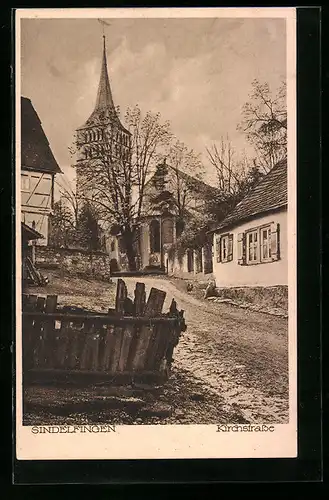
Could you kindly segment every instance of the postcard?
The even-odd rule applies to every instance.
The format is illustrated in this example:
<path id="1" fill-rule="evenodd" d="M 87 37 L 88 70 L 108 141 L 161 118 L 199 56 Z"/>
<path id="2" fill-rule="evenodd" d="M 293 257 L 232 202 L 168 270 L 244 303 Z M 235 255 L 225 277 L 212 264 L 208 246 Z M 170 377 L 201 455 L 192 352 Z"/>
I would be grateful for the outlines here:
<path id="1" fill-rule="evenodd" d="M 229 458 L 276 458 L 297 456 L 296 209 L 296 8 L 147 8 L 67 9 L 17 9 L 15 26 L 16 190 L 16 452 L 18 460 Z"/>

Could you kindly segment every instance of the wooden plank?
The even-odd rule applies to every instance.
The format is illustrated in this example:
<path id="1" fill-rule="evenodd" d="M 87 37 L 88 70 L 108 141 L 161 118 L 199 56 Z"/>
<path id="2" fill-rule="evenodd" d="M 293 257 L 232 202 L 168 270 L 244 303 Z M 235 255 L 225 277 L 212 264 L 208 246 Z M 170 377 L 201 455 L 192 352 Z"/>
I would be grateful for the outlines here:
<path id="1" fill-rule="evenodd" d="M 129 357 L 129 352 L 132 341 L 134 334 L 135 327 L 132 325 L 127 325 L 125 329 L 123 330 L 122 335 L 122 341 L 120 354 L 117 368 L 120 372 L 125 370 L 127 366 Z"/>
<path id="2" fill-rule="evenodd" d="M 83 346 L 81 354 L 80 363 L 80 368 L 89 370 L 91 368 L 93 349 L 93 344 L 95 332 L 95 328 L 91 317 L 90 319 L 84 322 L 83 335 L 84 335 Z"/>
<path id="3" fill-rule="evenodd" d="M 93 340 L 92 349 L 92 354 L 91 369 L 96 372 L 99 368 L 99 354 L 102 336 L 102 325 L 95 323 L 94 342 Z"/>
<path id="4" fill-rule="evenodd" d="M 87 321 L 91 319 L 94 321 L 100 322 L 104 324 L 110 324 L 123 327 L 127 324 L 145 325 L 149 325 L 150 321 L 149 317 L 143 317 L 121 316 L 115 315 L 115 316 L 104 314 L 71 314 L 59 312 L 47 313 L 47 319 L 53 318 L 54 320 Z M 152 318 L 152 324 L 165 323 L 176 323 L 178 319 L 163 315 L 161 316 Z M 45 314 L 34 311 L 32 312 L 24 312 L 23 314 L 24 318 L 37 319 L 40 317 L 44 317 Z"/>
<path id="5" fill-rule="evenodd" d="M 154 360 L 152 368 L 157 371 L 160 369 L 162 363 L 165 358 L 165 355 L 173 334 L 173 329 L 169 326 L 165 325 L 161 325 L 161 328 L 159 328 L 157 346 L 156 350 L 155 350 L 153 358 Z"/>
<path id="6" fill-rule="evenodd" d="M 36 344 L 35 348 L 37 353 L 38 366 L 46 366 L 47 342 L 47 329 L 44 322 L 42 318 L 34 320 L 34 331 L 37 332 L 38 330 L 38 334 L 35 333 L 36 337 L 35 336 Z M 44 310 L 46 299 L 40 296 L 41 297 L 37 297 L 35 308 L 38 312 L 43 312 Z"/>
<path id="7" fill-rule="evenodd" d="M 136 351 L 133 359 L 132 366 L 133 370 L 140 370 L 144 369 L 147 362 L 147 357 L 148 346 L 151 339 L 153 332 L 154 326 L 150 321 L 150 325 L 146 326 L 146 325 L 141 328 L 139 333 L 138 340 L 136 347 Z M 152 318 L 152 316 L 160 315 L 161 314 L 166 295 L 166 292 L 159 290 L 153 287 L 150 292 L 146 306 L 144 312 L 146 317 Z"/>
<path id="8" fill-rule="evenodd" d="M 40 362 L 39 356 L 40 350 L 40 344 L 42 341 L 42 336 L 41 325 L 40 319 L 34 319 L 34 321 L 24 321 L 24 314 L 23 317 L 23 322 L 25 322 L 25 330 L 28 334 L 24 337 L 29 344 L 29 355 L 31 358 L 31 362 L 30 366 L 38 366 Z M 38 295 L 31 294 L 28 298 L 27 306 L 27 310 L 32 312 L 36 312 L 40 313 L 40 311 L 37 311 Z"/>
<path id="9" fill-rule="evenodd" d="M 61 368 L 66 368 L 66 361 L 68 357 L 69 336 L 71 332 L 70 321 L 61 321 L 61 328 L 58 333 L 56 355 L 56 367 Z"/>
<path id="10" fill-rule="evenodd" d="M 106 332 L 104 336 L 104 340 L 103 355 L 101 353 L 100 368 L 103 371 L 108 371 L 110 366 L 111 356 L 112 351 L 115 344 L 114 329 L 113 325 L 108 325 L 107 328 Z"/>
<path id="11" fill-rule="evenodd" d="M 45 351 L 44 362 L 50 367 L 56 365 L 57 359 L 57 355 L 58 341 L 57 337 L 59 332 L 55 330 L 55 319 L 52 319 L 47 316 L 47 321 L 43 323 L 44 327 L 44 341 Z M 56 312 L 57 304 L 57 295 L 47 295 L 44 306 L 44 313 L 47 314 Z"/>
<path id="12" fill-rule="evenodd" d="M 124 309 L 125 301 L 127 297 L 127 288 L 125 283 L 122 279 L 118 279 L 117 286 L 116 300 L 115 304 L 116 312 L 119 313 L 124 313 Z"/>
<path id="13" fill-rule="evenodd" d="M 135 358 L 136 350 L 139 341 L 140 333 L 140 327 L 136 326 L 135 326 L 129 348 L 128 357 L 127 356 L 126 366 L 125 370 L 132 371 L 133 369 L 133 363 Z"/>
<path id="14" fill-rule="evenodd" d="M 43 383 L 46 381 L 54 383 L 62 381 L 73 383 L 77 383 L 77 387 L 81 387 L 82 384 L 87 384 L 94 385 L 95 380 L 97 384 L 108 384 L 111 386 L 113 383 L 113 374 L 108 372 L 100 371 L 94 372 L 90 370 L 75 370 L 69 371 L 65 369 L 43 369 L 34 369 L 29 371 L 27 379 L 29 383 Z M 126 371 L 115 374 L 115 385 L 118 386 L 131 384 L 133 380 L 134 383 L 147 384 L 155 384 L 157 385 L 163 381 L 163 377 L 159 373 L 152 371 L 147 371 L 140 373 L 136 373 L 132 371 Z"/>
<path id="15" fill-rule="evenodd" d="M 90 361 L 90 349 L 91 335 L 87 333 L 84 337 L 83 346 L 80 359 L 80 366 L 79 366 L 81 370 L 88 370 Z"/>
<path id="16" fill-rule="evenodd" d="M 143 283 L 137 282 L 136 285 L 134 293 L 135 297 L 134 299 L 134 303 L 135 315 L 138 316 L 143 316 L 145 307 L 146 299 L 145 284 Z"/>
<path id="17" fill-rule="evenodd" d="M 161 325 L 154 325 L 147 348 L 145 364 L 145 369 L 153 369 L 153 368 L 155 364 L 155 355 L 157 351 L 160 339 L 160 335 Z"/>
<path id="18" fill-rule="evenodd" d="M 123 337 L 124 328 L 119 327 L 115 327 L 113 334 L 114 338 L 114 342 L 111 355 L 111 359 L 110 363 L 109 370 L 111 373 L 115 373 L 117 370 L 120 357 L 122 343 Z"/>
<path id="19" fill-rule="evenodd" d="M 169 310 L 168 315 L 171 316 L 177 317 L 178 313 L 177 304 L 175 300 L 176 299 L 172 299 L 172 301 Z"/>
<path id="20" fill-rule="evenodd" d="M 34 363 L 34 349 L 37 340 L 35 336 L 35 331 L 33 327 L 34 318 L 26 317 L 23 312 L 22 321 L 22 352 L 23 356 L 24 370 L 32 368 Z M 24 311 L 34 311 L 37 300 L 37 296 L 32 294 L 28 295 L 24 294 L 23 299 Z"/>
<path id="21" fill-rule="evenodd" d="M 68 360 L 67 364 L 70 369 L 74 369 L 78 367 L 80 354 L 79 351 L 80 344 L 79 339 L 80 335 L 83 335 L 82 330 L 83 325 L 81 323 L 73 322 L 71 325 L 71 331 L 69 340 L 68 353 Z"/>
<path id="22" fill-rule="evenodd" d="M 37 297 L 36 305 L 35 309 L 40 312 L 43 312 L 45 307 L 46 300 L 45 297 L 44 297 L 38 296 L 40 297 Z"/>
<path id="23" fill-rule="evenodd" d="M 47 295 L 45 308 L 45 312 L 48 313 L 53 313 L 56 311 L 57 305 L 57 295 Z"/>
<path id="24" fill-rule="evenodd" d="M 38 299 L 37 295 L 32 294 L 28 296 L 27 306 L 27 310 L 30 311 L 35 311 L 37 300 Z"/>
<path id="25" fill-rule="evenodd" d="M 163 291 L 152 287 L 145 308 L 144 315 L 147 317 L 152 317 L 160 315 L 162 312 L 162 308 L 165 300 L 166 294 L 167 293 Z"/>
<path id="26" fill-rule="evenodd" d="M 127 297 L 124 302 L 124 315 L 127 316 L 134 316 L 135 312 L 134 308 L 134 304 L 132 300 L 128 297 Z"/>
<path id="27" fill-rule="evenodd" d="M 25 311 L 27 306 L 28 302 L 29 295 L 27 294 L 22 294 L 22 311 Z"/>

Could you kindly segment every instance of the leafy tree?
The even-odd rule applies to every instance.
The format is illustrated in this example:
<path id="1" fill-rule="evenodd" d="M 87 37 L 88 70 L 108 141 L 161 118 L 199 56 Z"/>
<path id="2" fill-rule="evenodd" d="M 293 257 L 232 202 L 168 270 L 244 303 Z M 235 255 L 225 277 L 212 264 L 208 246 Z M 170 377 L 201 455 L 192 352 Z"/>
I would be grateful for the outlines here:
<path id="1" fill-rule="evenodd" d="M 62 200 L 60 200 L 54 203 L 53 212 L 50 221 L 50 228 L 49 241 L 51 245 L 58 247 L 62 247 L 69 248 L 72 242 L 73 238 L 73 234 L 75 230 L 74 222 L 72 213 Z"/>
<path id="2" fill-rule="evenodd" d="M 95 251 L 100 250 L 100 230 L 97 219 L 93 210 L 89 203 L 85 203 L 82 207 L 81 211 L 79 213 L 77 226 L 76 231 L 76 238 L 79 243 L 85 248 L 91 252 Z"/>

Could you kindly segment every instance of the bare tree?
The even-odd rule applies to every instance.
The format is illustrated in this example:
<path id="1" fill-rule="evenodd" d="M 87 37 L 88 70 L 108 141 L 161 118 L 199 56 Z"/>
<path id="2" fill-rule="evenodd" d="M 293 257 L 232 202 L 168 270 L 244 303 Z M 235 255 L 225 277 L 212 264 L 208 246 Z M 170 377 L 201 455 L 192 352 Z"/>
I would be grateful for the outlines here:
<path id="1" fill-rule="evenodd" d="M 242 131 L 247 134 L 247 139 L 255 148 L 257 156 L 254 160 L 266 173 L 280 160 L 286 157 L 287 153 L 287 116 L 286 93 L 286 85 L 284 81 L 275 96 L 267 83 L 261 83 L 255 79 L 252 84 L 252 91 L 250 94 L 250 99 L 243 107 L 243 120 L 238 126 L 238 130 Z"/>
<path id="2" fill-rule="evenodd" d="M 99 220 L 106 221 L 116 228 L 122 237 L 130 270 L 134 270 L 136 265 L 135 230 L 140 220 L 145 187 L 147 179 L 162 147 L 169 143 L 171 137 L 169 123 L 162 124 L 160 115 L 149 112 L 143 117 L 137 105 L 134 109 L 128 109 L 126 113 L 126 122 L 131 134 L 131 148 L 129 157 L 119 154 L 114 154 L 109 144 L 106 140 L 99 142 L 93 150 L 91 158 L 80 161 L 79 189 L 83 194 L 84 199 L 94 208 Z M 108 124 L 104 122 L 98 125 L 102 137 L 106 138 L 107 134 Z"/>
<path id="3" fill-rule="evenodd" d="M 99 233 L 99 228 L 92 207 L 85 198 L 79 197 L 67 177 L 63 174 L 60 179 L 55 181 L 60 197 L 60 199 L 54 204 L 54 208 L 51 220 L 50 240 L 53 245 L 62 247 L 77 247 L 86 249 L 91 252 L 100 248 Z"/>
<path id="4" fill-rule="evenodd" d="M 231 142 L 228 137 L 224 140 L 222 136 L 219 145 L 213 144 L 210 148 L 206 148 L 208 158 L 216 173 L 217 181 L 217 186 L 223 200 L 232 199 L 234 204 L 244 190 L 250 167 L 248 165 L 247 157 L 238 158 Z"/>
<path id="5" fill-rule="evenodd" d="M 195 153 L 193 149 L 189 149 L 184 143 L 176 139 L 176 141 L 171 144 L 168 150 L 168 162 L 170 166 L 169 179 L 170 187 L 173 193 L 173 201 L 177 208 L 178 216 L 183 218 L 186 212 L 190 208 L 194 208 L 195 202 L 195 190 L 196 186 L 200 190 L 201 183 L 195 182 L 195 180 L 201 180 L 204 172 L 204 169 L 199 154 Z"/>
<path id="6" fill-rule="evenodd" d="M 73 218 L 71 217 L 72 222 L 76 228 L 78 222 L 80 210 L 83 204 L 83 200 L 78 195 L 72 184 L 64 173 L 59 178 L 55 180 L 55 184 L 58 190 L 62 206 L 64 207 L 72 213 Z"/>
<path id="7" fill-rule="evenodd" d="M 138 219 L 141 215 L 144 196 L 145 185 L 155 164 L 159 162 L 164 149 L 169 145 L 172 139 L 172 134 L 170 130 L 170 123 L 167 121 L 162 124 L 160 113 L 153 113 L 149 111 L 143 116 L 138 105 L 133 108 L 128 108 L 125 115 L 125 122 L 132 135 L 131 143 L 132 149 L 131 166 L 133 174 L 133 184 L 136 188 L 136 206 L 134 211 Z"/>

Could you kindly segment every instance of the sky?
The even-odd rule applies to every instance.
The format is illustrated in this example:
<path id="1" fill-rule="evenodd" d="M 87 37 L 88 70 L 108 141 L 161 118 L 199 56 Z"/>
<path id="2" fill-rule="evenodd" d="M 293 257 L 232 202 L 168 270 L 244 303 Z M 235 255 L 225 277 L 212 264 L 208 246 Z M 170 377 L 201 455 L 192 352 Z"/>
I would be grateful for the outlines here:
<path id="1" fill-rule="evenodd" d="M 243 134 L 237 131 L 237 125 L 241 120 L 242 105 L 248 100 L 254 78 L 268 83 L 274 92 L 286 77 L 286 36 L 284 19 L 203 18 L 173 19 L 121 19 L 106 19 L 110 26 L 105 28 L 109 76 L 115 105 L 119 105 L 123 115 L 126 108 L 138 104 L 143 112 L 160 112 L 163 120 L 169 120 L 178 139 L 201 155 L 206 171 L 206 179 L 211 185 L 214 181 L 214 174 L 207 160 L 206 148 L 228 136 L 238 155 L 246 151 L 247 155 L 254 154 Z M 39 116 L 57 162 L 68 178 L 72 178 L 72 159 L 68 150 L 73 142 L 75 129 L 85 122 L 94 108 L 99 79 L 102 53 L 102 27 L 96 19 L 21 19 L 21 94 L 31 100 Z"/>

